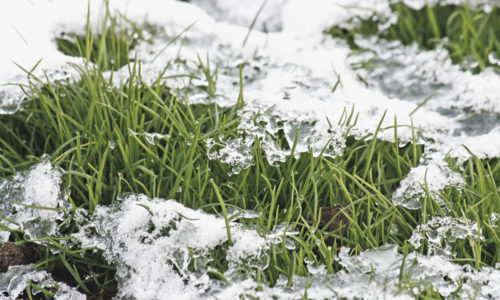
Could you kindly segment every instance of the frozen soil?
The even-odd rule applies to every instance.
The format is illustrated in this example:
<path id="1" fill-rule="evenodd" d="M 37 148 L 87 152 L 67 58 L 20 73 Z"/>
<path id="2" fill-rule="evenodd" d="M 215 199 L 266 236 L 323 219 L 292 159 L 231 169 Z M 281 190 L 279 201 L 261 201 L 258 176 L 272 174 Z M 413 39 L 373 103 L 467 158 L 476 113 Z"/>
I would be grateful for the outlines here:
<path id="1" fill-rule="evenodd" d="M 443 48 L 426 51 L 397 42 L 358 37 L 357 42 L 373 51 L 353 54 L 344 41 L 326 36 L 323 32 L 329 26 L 344 24 L 353 16 L 366 17 L 374 13 L 387 25 L 395 19 L 386 1 L 326 1 L 277 0 L 267 2 L 246 44 L 241 45 L 260 6 L 260 1 L 193 0 L 191 4 L 174 1 L 144 1 L 110 2 L 110 10 L 124 13 L 131 21 L 146 21 L 164 29 L 167 35 L 150 37 L 154 41 L 139 43 L 131 52 L 142 64 L 142 81 L 152 84 L 166 64 L 171 64 L 164 75 L 172 93 L 186 99 L 190 104 L 215 103 L 221 107 L 233 107 L 240 92 L 238 67 L 243 65 L 245 104 L 240 110 L 239 136 L 206 139 L 209 159 L 222 161 L 231 167 L 230 174 L 237 174 L 255 164 L 250 146 L 258 139 L 270 164 L 284 163 L 293 151 L 279 146 L 275 137 L 281 133 L 289 145 L 297 144 L 293 155 L 310 152 L 314 155 L 334 158 L 345 154 L 347 130 L 354 139 L 372 135 L 382 141 L 395 141 L 394 123 L 397 118 L 399 143 L 403 146 L 411 142 L 423 145 L 425 150 L 417 166 L 411 169 L 392 196 L 393 204 L 410 210 L 421 209 L 425 202 L 426 193 L 437 194 L 449 186 L 464 188 L 466 179 L 449 163 L 450 159 L 460 164 L 471 158 L 471 153 L 481 159 L 500 157 L 500 75 L 489 69 L 476 75 L 453 64 Z M 445 216 L 430 219 L 417 226 L 408 241 L 416 250 L 405 254 L 396 245 L 388 244 L 351 254 L 349 247 L 342 247 L 335 259 L 342 268 L 334 274 L 325 266 L 306 259 L 308 274 L 294 277 L 293 284 L 282 275 L 273 286 L 261 282 L 254 275 L 267 268 L 272 244 L 294 250 L 297 232 L 286 224 L 279 224 L 267 232 L 245 227 L 236 216 L 231 221 L 232 244 L 228 243 L 225 218 L 184 206 L 172 199 L 149 198 L 141 194 L 124 194 L 112 206 L 98 206 L 92 215 L 79 211 L 77 221 L 80 230 L 73 237 L 81 247 L 99 249 L 109 264 L 117 266 L 118 299 L 164 299 L 166 294 L 175 299 L 300 298 L 304 295 L 314 299 L 346 298 L 383 299 L 412 299 L 430 285 L 444 298 L 497 299 L 500 294 L 500 271 L 493 266 L 471 266 L 457 262 L 453 247 L 457 243 L 480 243 L 484 240 L 482 224 L 464 217 L 452 215 L 445 202 L 439 204 Z M 81 58 L 67 56 L 57 50 L 55 40 L 63 31 L 84 34 L 88 2 L 69 3 L 62 1 L 20 1 L 0 5 L 0 37 L 13 43 L 0 51 L 0 114 L 15 114 L 26 96 L 18 84 L 27 85 L 26 75 L 12 61 L 30 70 L 42 58 L 34 72 L 50 81 L 80 79 L 79 75 L 70 64 L 83 66 Z M 40 244 L 46 236 L 58 237 L 58 225 L 70 215 L 71 206 L 61 186 L 62 170 L 45 161 L 11 177 L 0 179 L 1 239 L 7 241 L 12 230 L 20 230 Z M 21 295 L 30 281 L 44 287 L 58 286 L 56 299 L 85 299 L 83 294 L 30 265 L 12 267 L 0 275 L 0 291 L 6 293 L 5 299 L 13 299 Z M 199 56 L 218 69 L 216 96 L 208 96 L 205 76 L 198 66 Z M 224 249 L 227 267 L 222 273 L 211 267 L 211 252 Z M 119 88 L 129 77 L 128 65 L 114 72 L 103 73 Z M 358 115 L 356 125 L 339 122 L 352 107 Z M 148 133 L 145 138 L 151 145 L 170 136 L 160 133 Z M 191 25 L 183 37 L 165 48 L 171 38 Z M 352 67 L 366 62 L 380 66 L 374 69 L 357 69 Z M 426 1 L 403 1 L 410 6 L 420 9 Z M 474 1 L 485 10 L 491 9 L 491 1 Z M 256 214 L 245 210 L 238 218 L 259 218 Z M 495 228 L 499 218 L 492 214 L 490 225 Z M 195 74 L 196 79 L 173 76 L 178 74 Z M 98 12 L 101 7 L 93 1 L 91 11 Z M 418 105 L 432 94 L 433 98 L 417 109 Z M 98 13 L 94 13 L 92 21 L 97 27 Z M 459 0 L 445 3 L 464 4 Z"/>

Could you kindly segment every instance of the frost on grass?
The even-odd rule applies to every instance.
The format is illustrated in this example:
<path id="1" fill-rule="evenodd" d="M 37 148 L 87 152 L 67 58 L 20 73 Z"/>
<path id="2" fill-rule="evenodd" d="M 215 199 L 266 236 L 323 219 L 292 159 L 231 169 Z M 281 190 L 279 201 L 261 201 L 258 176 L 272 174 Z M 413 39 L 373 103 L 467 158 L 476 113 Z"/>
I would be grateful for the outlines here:
<path id="1" fill-rule="evenodd" d="M 455 218 L 447 216 L 443 217 L 434 217 L 424 224 L 418 225 L 417 227 L 408 241 L 411 244 L 417 249 L 423 246 L 422 240 L 427 240 L 427 255 L 444 255 L 448 257 L 454 257 L 453 248 L 453 244 L 459 239 L 464 240 L 468 238 L 483 240 L 484 242 L 484 238 L 479 229 L 477 222 L 463 218 Z"/>
<path id="2" fill-rule="evenodd" d="M 56 235 L 57 221 L 62 220 L 62 212 L 69 208 L 69 204 L 61 194 L 61 171 L 51 166 L 50 162 L 46 161 L 33 166 L 30 170 L 17 174 L 10 178 L 4 179 L 0 179 L 0 216 L 2 217 L 1 224 L 13 230 L 22 230 L 32 239 L 37 239 Z M 6 241 L 9 235 L 7 231 L 1 231 L 2 235 L 2 240 Z"/>
<path id="3" fill-rule="evenodd" d="M 267 250 L 271 244 L 280 242 L 284 234 L 284 228 L 279 228 L 265 236 L 232 221 L 231 226 L 233 246 L 227 245 L 227 232 L 223 218 L 190 209 L 173 200 L 150 199 L 143 195 L 130 194 L 124 196 L 118 203 L 111 207 L 98 207 L 90 222 L 82 227 L 76 238 L 81 241 L 82 247 L 96 247 L 102 249 L 107 260 L 117 265 L 118 297 L 141 299 L 161 299 L 165 294 L 177 299 L 208 297 L 223 287 L 221 281 L 210 278 L 207 273 L 210 268 L 210 251 L 216 247 L 227 247 L 228 270 L 223 273 L 229 281 L 241 275 L 242 270 L 251 274 L 257 269 L 265 269 L 268 264 Z"/>
<path id="4" fill-rule="evenodd" d="M 53 298 L 57 300 L 82 300 L 87 299 L 85 295 L 66 285 L 65 283 L 57 282 L 53 279 L 51 275 L 44 271 L 39 271 L 34 268 L 34 265 L 23 265 L 21 266 L 11 266 L 8 271 L 0 274 L 0 299 L 2 300 L 19 299 L 26 289 L 31 282 L 42 288 L 57 290 Z M 33 288 L 31 290 L 35 295 L 41 293 Z"/>

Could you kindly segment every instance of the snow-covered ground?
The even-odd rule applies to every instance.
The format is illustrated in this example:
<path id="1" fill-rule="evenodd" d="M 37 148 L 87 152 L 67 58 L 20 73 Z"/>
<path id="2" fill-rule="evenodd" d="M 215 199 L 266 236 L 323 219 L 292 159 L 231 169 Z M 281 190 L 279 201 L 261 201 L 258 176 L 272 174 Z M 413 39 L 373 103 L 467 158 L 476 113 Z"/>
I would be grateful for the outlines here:
<path id="1" fill-rule="evenodd" d="M 133 49 L 141 61 L 144 80 L 155 80 L 167 62 L 179 55 L 185 63 L 172 65 L 166 75 L 197 72 L 198 55 L 210 57 L 211 64 L 218 65 L 217 98 L 210 98 L 201 90 L 192 92 L 187 99 L 192 103 L 215 102 L 222 106 L 234 105 L 239 93 L 238 65 L 244 64 L 246 106 L 240 112 L 243 120 L 251 120 L 260 112 L 259 120 L 267 122 L 265 128 L 252 126 L 253 122 L 241 122 L 242 137 L 226 141 L 221 149 L 210 153 L 211 157 L 229 163 L 236 173 L 252 164 L 251 153 L 246 152 L 256 136 L 261 137 L 269 162 L 283 161 L 289 153 L 277 146 L 270 136 L 282 128 L 291 145 L 299 128 L 298 153 L 311 149 L 318 155 L 328 140 L 333 140 L 324 155 L 335 157 L 344 153 L 346 126 L 336 124 L 344 112 L 354 108 L 359 115 L 358 122 L 350 132 L 359 137 L 374 132 L 385 113 L 378 139 L 394 141 L 394 116 L 398 119 L 400 144 L 411 141 L 413 133 L 410 125 L 422 132 L 419 142 L 426 146 L 419 166 L 413 168 L 394 194 L 393 203 L 410 208 L 418 208 L 424 182 L 430 182 L 429 191 L 436 192 L 448 185 L 463 185 L 462 177 L 450 169 L 444 159 L 447 154 L 462 161 L 470 156 L 462 144 L 480 158 L 500 157 L 500 76 L 488 69 L 477 75 L 453 65 L 444 48 L 428 51 L 419 50 L 418 46 L 358 37 L 358 42 L 373 50 L 369 53 L 353 55 L 344 41 L 332 38 L 322 32 L 330 26 L 343 24 L 354 15 L 362 17 L 374 12 L 388 25 L 396 19 L 385 0 L 268 0 L 247 41 L 243 43 L 251 23 L 264 2 L 252 0 L 192 0 L 194 4 L 165 0 L 131 0 L 127 1 L 110 1 L 111 10 L 123 12 L 129 19 L 163 26 L 172 37 L 194 24 L 183 36 L 186 40 L 176 42 L 158 55 L 168 41 L 161 37 Z M 103 249 L 107 259 L 118 266 L 119 296 L 140 299 L 160 299 L 165 293 L 176 299 L 218 298 L 233 299 L 246 294 L 261 297 L 300 298 L 306 288 L 309 298 L 355 297 L 376 298 L 414 298 L 395 287 L 403 268 L 414 282 L 432 283 L 443 296 L 449 295 L 462 283 L 461 296 L 473 295 L 478 287 L 478 298 L 500 295 L 500 271 L 486 267 L 478 271 L 450 262 L 453 257 L 446 245 L 453 242 L 443 237 L 430 257 L 411 252 L 405 259 L 393 244 L 350 257 L 343 248 L 338 259 L 344 270 L 328 276 L 325 268 L 310 266 L 312 277 L 295 277 L 293 287 L 288 287 L 286 278 L 280 278 L 275 286 L 254 291 L 258 284 L 254 279 L 238 277 L 234 269 L 240 264 L 253 264 L 262 269 L 266 264 L 265 249 L 289 235 L 286 228 L 277 228 L 265 238 L 233 222 L 234 245 L 228 250 L 229 262 L 234 265 L 224 274 L 231 284 L 223 285 L 201 272 L 189 272 L 187 246 L 197 250 L 201 268 L 206 268 L 202 261 L 209 250 L 226 241 L 224 220 L 183 206 L 173 201 L 163 201 L 130 194 L 116 207 L 99 207 L 91 223 L 85 226 L 77 237 L 85 247 L 95 246 Z M 22 90 L 14 83 L 26 83 L 26 74 L 19 66 L 30 69 L 40 62 L 34 74 L 46 72 L 51 80 L 66 78 L 78 79 L 77 73 L 68 64 L 82 64 L 81 59 L 67 56 L 57 50 L 55 39 L 65 32 L 84 33 L 88 1 L 26 1 L 14 0 L 0 2 L 0 40 L 9 42 L 0 48 L 0 114 L 14 113 L 23 99 Z M 41 214 L 24 205 L 10 218 L 17 221 L 24 230 L 31 230 L 30 222 L 47 221 L 45 235 L 54 234 L 55 219 L 64 214 L 64 202 L 60 194 L 60 172 L 45 162 L 13 178 L 0 180 L 0 205 L 8 207 L 13 198 L 30 205 L 61 208 Z M 481 235 L 469 220 L 443 218 L 430 221 L 415 230 L 412 243 L 429 238 L 428 231 L 452 232 L 455 239 Z M 7 287 L 11 295 L 23 289 L 5 283 L 26 284 L 14 269 L 0 276 L 0 289 Z M 148 221 L 160 227 L 176 222 L 176 234 L 155 240 L 153 232 L 147 232 Z M 91 1 L 91 19 L 96 28 L 104 7 L 99 1 Z M 182 93 L 188 81 L 181 77 L 166 79 L 167 85 Z M 370 60 L 381 67 L 371 70 L 353 70 L 350 64 Z M 114 75 L 114 84 L 119 85 L 129 74 L 125 66 Z M 422 7 L 426 1 L 406 0 L 411 7 Z M 77 292 L 68 289 L 60 299 L 71 299 Z M 488 11 L 493 1 L 474 1 Z M 418 104 L 431 95 L 435 95 L 415 112 Z M 340 77 L 341 82 L 336 90 L 331 90 Z M 151 244 L 140 243 L 145 238 L 152 239 Z M 35 273 L 44 281 L 48 275 Z M 365 77 L 367 87 L 357 76 Z M 90 226 L 94 235 L 87 235 Z M 468 2 L 455 0 L 448 3 Z M 145 208 L 151 208 L 153 216 Z"/>

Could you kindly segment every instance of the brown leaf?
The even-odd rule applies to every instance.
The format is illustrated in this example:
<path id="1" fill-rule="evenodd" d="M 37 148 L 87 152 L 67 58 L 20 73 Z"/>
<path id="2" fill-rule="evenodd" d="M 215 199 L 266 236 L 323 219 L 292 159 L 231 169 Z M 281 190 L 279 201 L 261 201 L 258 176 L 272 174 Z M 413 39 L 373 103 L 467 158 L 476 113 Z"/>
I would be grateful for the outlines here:
<path id="1" fill-rule="evenodd" d="M 349 218 L 345 215 L 351 215 L 351 211 L 345 206 L 338 205 L 331 207 L 322 207 L 318 216 L 319 220 L 319 229 L 322 230 L 323 228 L 325 233 L 334 232 L 339 235 L 346 237 L 349 224 Z M 325 241 L 327 245 L 334 245 L 335 237 L 328 237 Z M 327 229 L 324 227 L 328 225 Z"/>
<path id="2" fill-rule="evenodd" d="M 37 259 L 36 251 L 33 249 L 25 246 L 17 245 L 13 242 L 7 242 L 0 246 L 0 272 L 6 272 L 9 266 L 18 265 L 29 264 L 35 262 Z"/>

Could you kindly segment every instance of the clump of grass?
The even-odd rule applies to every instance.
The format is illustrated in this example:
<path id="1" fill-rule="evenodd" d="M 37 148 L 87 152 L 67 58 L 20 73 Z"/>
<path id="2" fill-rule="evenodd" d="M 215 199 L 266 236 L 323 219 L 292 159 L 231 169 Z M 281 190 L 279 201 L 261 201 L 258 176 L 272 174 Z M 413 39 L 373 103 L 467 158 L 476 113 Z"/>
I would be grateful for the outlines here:
<path id="1" fill-rule="evenodd" d="M 358 34 L 365 36 L 378 36 L 385 39 L 401 41 L 405 46 L 415 42 L 421 49 L 433 49 L 439 44 L 444 42 L 444 46 L 449 52 L 453 63 L 460 63 L 466 60 L 472 60 L 477 62 L 472 71 L 478 73 L 488 66 L 497 66 L 497 61 L 494 57 L 500 56 L 500 32 L 496 29 L 500 27 L 500 11 L 495 4 L 490 12 L 486 12 L 472 8 L 467 5 L 461 6 L 451 5 L 439 6 L 426 6 L 419 10 L 412 9 L 403 3 L 396 3 L 390 6 L 398 17 L 397 22 L 382 32 L 377 31 L 379 22 L 375 16 L 358 22 L 358 26 L 349 30 L 338 27 L 333 27 L 329 29 L 328 33 L 335 37 L 344 38 L 354 50 L 360 47 L 355 43 L 354 36 Z"/>
<path id="2" fill-rule="evenodd" d="M 75 33 L 63 33 L 55 40 L 58 50 L 69 56 L 82 57 L 89 61 L 94 63 L 102 70 L 117 70 L 131 62 L 130 55 L 130 51 L 135 48 L 140 41 L 148 40 L 152 36 L 160 35 L 159 29 L 152 25 L 145 23 L 140 25 L 132 22 L 122 16 L 113 16 L 107 7 L 101 30 L 95 34 L 89 20 L 87 21 L 86 33 L 82 35 Z"/>

